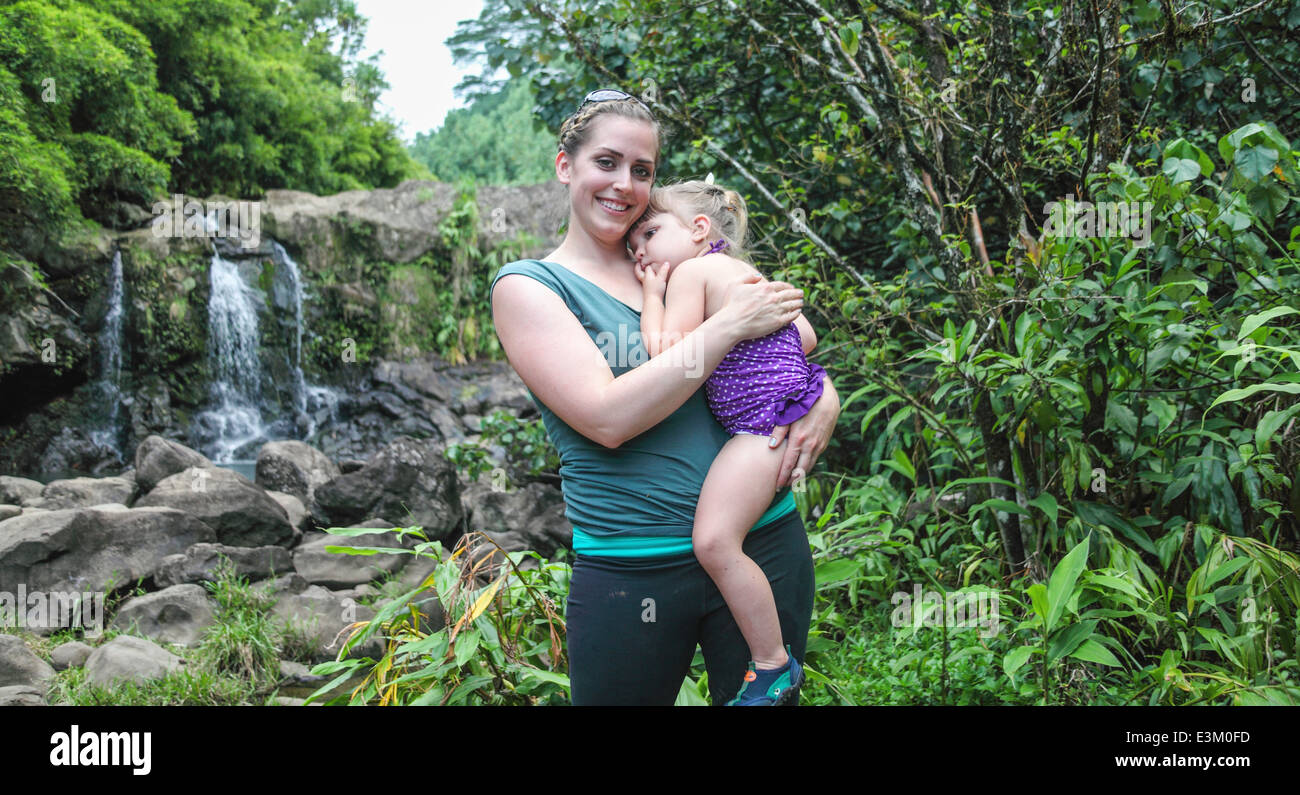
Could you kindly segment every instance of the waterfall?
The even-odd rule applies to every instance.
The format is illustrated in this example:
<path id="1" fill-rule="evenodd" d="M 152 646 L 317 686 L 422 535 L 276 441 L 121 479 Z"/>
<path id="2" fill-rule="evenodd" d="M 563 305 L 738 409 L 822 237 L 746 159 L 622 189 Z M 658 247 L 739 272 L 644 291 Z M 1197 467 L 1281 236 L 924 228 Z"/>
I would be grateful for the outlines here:
<path id="1" fill-rule="evenodd" d="M 330 419 L 336 418 L 338 401 L 337 394 L 328 387 L 307 385 L 302 370 L 302 346 L 304 329 L 303 314 L 304 289 L 300 269 L 281 244 L 272 240 L 272 246 L 276 261 L 284 266 L 289 278 L 294 311 L 294 344 L 292 352 L 293 376 L 293 397 L 296 411 L 307 418 L 306 429 L 301 429 L 305 439 L 316 432 L 319 422 L 319 413 L 323 408 Z"/>
<path id="2" fill-rule="evenodd" d="M 261 414 L 262 366 L 259 356 L 259 333 L 257 315 L 257 297 L 241 278 L 237 267 L 214 250 L 210 270 L 211 289 L 208 308 L 208 347 L 212 378 L 210 391 L 213 407 L 199 415 L 197 421 L 211 448 L 214 461 L 222 463 L 231 461 L 236 450 L 248 443 L 264 437 L 265 429 Z"/>
<path id="3" fill-rule="evenodd" d="M 262 389 L 266 378 L 261 356 L 258 315 L 263 295 L 245 284 L 236 263 L 224 258 L 214 247 L 210 276 L 211 289 L 208 308 L 211 407 L 196 418 L 196 432 L 215 463 L 231 463 L 239 450 L 252 442 L 288 437 L 306 439 L 312 436 L 322 422 L 337 417 L 338 396 L 331 388 L 306 384 L 302 368 L 304 287 L 300 269 L 280 244 L 272 241 L 272 259 L 277 267 L 274 304 L 293 307 L 293 328 L 288 355 L 291 413 L 268 425 L 262 414 L 267 402 Z M 288 301 L 281 289 L 287 281 Z"/>
<path id="4" fill-rule="evenodd" d="M 294 323 L 295 333 L 293 351 L 293 395 L 295 408 L 299 413 L 307 411 L 307 390 L 301 366 L 303 327 L 303 289 L 300 271 L 296 263 L 278 242 L 273 242 L 273 250 L 277 261 L 285 266 L 290 280 L 290 286 L 294 309 Z"/>
<path id="5" fill-rule="evenodd" d="M 97 386 L 107 412 L 107 419 L 100 428 L 91 431 L 91 438 L 96 444 L 118 451 L 118 418 L 121 400 L 120 387 L 123 356 L 123 275 L 121 254 L 119 250 L 114 252 L 111 263 L 108 294 L 109 304 L 97 341 L 100 351 L 100 376 Z"/>

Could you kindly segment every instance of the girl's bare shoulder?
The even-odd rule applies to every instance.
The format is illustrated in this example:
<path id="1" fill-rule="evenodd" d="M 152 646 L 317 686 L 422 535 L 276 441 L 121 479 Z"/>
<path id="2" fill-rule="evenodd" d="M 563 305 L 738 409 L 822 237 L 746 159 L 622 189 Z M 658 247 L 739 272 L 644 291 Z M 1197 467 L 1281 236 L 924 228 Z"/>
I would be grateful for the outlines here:
<path id="1" fill-rule="evenodd" d="M 714 253 L 686 260 L 677 266 L 674 273 L 690 273 L 693 277 L 708 285 L 721 285 L 733 283 L 753 274 L 763 275 L 749 263 L 721 253 Z"/>

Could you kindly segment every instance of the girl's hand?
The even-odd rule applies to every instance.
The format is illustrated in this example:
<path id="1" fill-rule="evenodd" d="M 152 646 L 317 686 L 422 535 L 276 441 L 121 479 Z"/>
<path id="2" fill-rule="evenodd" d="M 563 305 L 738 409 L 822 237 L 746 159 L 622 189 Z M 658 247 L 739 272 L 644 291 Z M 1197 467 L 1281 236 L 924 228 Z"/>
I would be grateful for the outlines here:
<path id="1" fill-rule="evenodd" d="M 644 266 L 637 264 L 635 268 L 636 276 L 641 282 L 646 293 L 662 299 L 666 294 L 667 277 L 670 265 L 666 262 L 657 268 L 652 264 Z"/>
<path id="2" fill-rule="evenodd" d="M 807 414 L 788 425 L 778 426 L 773 429 L 771 440 L 776 443 L 772 447 L 779 446 L 782 440 L 789 440 L 778 476 L 776 489 L 783 488 L 793 480 L 799 480 L 808 477 L 819 456 L 827 447 L 840 412 L 840 399 L 828 376 L 824 381 L 824 391 Z"/>
<path id="3" fill-rule="evenodd" d="M 766 282 L 759 274 L 752 274 L 728 289 L 723 307 L 717 314 L 726 316 L 733 326 L 737 341 L 766 336 L 793 322 L 800 313 L 802 305 L 802 291 L 785 282 Z"/>

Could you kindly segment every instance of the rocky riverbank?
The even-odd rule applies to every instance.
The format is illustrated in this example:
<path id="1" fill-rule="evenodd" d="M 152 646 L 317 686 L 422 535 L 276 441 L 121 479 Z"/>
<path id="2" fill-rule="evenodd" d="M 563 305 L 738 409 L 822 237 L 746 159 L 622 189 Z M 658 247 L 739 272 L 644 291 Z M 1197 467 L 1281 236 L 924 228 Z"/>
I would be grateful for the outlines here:
<path id="1" fill-rule="evenodd" d="M 214 580 L 222 560 L 229 560 L 238 576 L 267 585 L 276 597 L 271 613 L 283 628 L 304 637 L 312 663 L 336 658 L 339 632 L 350 623 L 371 618 L 384 602 L 368 604 L 384 582 L 397 581 L 406 591 L 417 587 L 439 561 L 405 554 L 343 555 L 324 550 L 341 539 L 322 531 L 328 527 L 396 528 L 417 525 L 449 550 L 465 532 L 484 531 L 509 551 L 532 549 L 549 556 L 572 541 L 559 490 L 536 482 L 516 488 L 470 481 L 443 457 L 444 441 L 397 436 L 368 458 L 336 459 L 301 441 L 271 442 L 259 450 L 254 480 L 222 467 L 177 442 L 152 435 L 136 448 L 133 465 L 116 475 L 55 480 L 49 483 L 0 475 L 0 604 L 30 611 L 34 600 L 60 594 L 130 595 L 105 620 L 110 628 L 129 629 L 138 637 L 120 636 L 98 648 L 73 640 L 52 650 L 50 659 L 84 667 L 91 682 L 146 681 L 178 669 L 180 660 L 157 644 L 194 645 L 215 621 L 217 606 L 202 584 Z M 13 636 L 0 635 L 0 704 L 43 704 L 53 671 Z M 367 536 L 364 545 L 414 547 L 408 536 Z M 433 601 L 423 611 L 434 626 L 442 621 L 442 608 Z M 44 625 L 26 629 L 47 636 L 58 628 L 48 615 Z M 374 643 L 353 652 L 373 656 L 380 651 Z M 466 408 L 483 405 L 466 396 Z M 306 674 L 289 666 L 300 679 Z"/>

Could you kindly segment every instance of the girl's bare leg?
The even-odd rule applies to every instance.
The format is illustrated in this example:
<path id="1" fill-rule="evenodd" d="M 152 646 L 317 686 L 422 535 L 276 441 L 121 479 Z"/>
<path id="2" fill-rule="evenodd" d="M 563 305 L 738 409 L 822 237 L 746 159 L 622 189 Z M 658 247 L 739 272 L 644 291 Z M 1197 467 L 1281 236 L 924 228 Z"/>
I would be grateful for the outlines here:
<path id="1" fill-rule="evenodd" d="M 704 482 L 696 510 L 693 537 L 694 553 L 721 592 L 747 643 L 756 668 L 769 669 L 783 667 L 787 658 L 772 590 L 763 570 L 741 550 L 745 535 L 771 504 L 783 454 L 782 448 L 769 449 L 769 437 L 738 434 L 730 439 L 715 458 Z"/>

